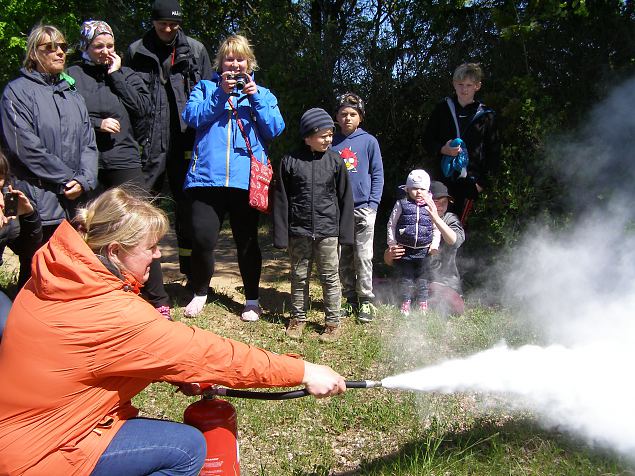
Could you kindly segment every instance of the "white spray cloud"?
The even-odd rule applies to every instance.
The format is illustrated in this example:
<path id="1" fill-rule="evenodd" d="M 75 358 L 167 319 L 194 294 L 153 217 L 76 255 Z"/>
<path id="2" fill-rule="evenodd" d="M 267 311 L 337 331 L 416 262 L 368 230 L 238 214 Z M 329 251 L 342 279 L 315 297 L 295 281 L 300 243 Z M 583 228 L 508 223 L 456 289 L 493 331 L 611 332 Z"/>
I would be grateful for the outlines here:
<path id="1" fill-rule="evenodd" d="M 455 360 L 382 380 L 384 387 L 430 392 L 452 393 L 457 392 L 476 392 L 495 393 L 507 396 L 514 407 L 521 406 L 532 410 L 549 425 L 555 425 L 586 438 L 589 442 L 611 447 L 626 455 L 633 454 L 635 447 L 635 408 L 632 403 L 635 381 L 623 378 L 630 373 L 633 353 L 625 354 L 608 341 L 572 348 L 556 345 L 547 347 L 525 346 L 514 350 L 502 345 L 479 353 L 465 359 Z"/>
<path id="2" fill-rule="evenodd" d="M 504 303 L 544 332 L 547 347 L 526 346 L 516 349 L 501 345 L 464 359 L 458 359 L 383 380 L 386 387 L 445 393 L 469 391 L 506 395 L 515 406 L 519 403 L 531 410 L 549 425 L 557 425 L 585 438 L 590 442 L 608 446 L 628 456 L 635 454 L 635 406 L 632 401 L 635 390 L 633 366 L 635 362 L 635 229 L 633 222 L 635 202 L 635 124 L 635 80 L 624 85 L 593 111 L 578 143 L 569 138 L 557 153 L 567 161 L 561 161 L 563 181 L 569 185 L 567 192 L 572 198 L 588 206 L 576 208 L 584 211 L 577 223 L 562 224 L 556 231 L 537 225 L 531 229 L 501 273 L 505 276 Z M 597 201 L 600 190 L 610 190 L 610 199 Z M 548 209 L 550 197 L 545 197 L 544 205 Z"/>

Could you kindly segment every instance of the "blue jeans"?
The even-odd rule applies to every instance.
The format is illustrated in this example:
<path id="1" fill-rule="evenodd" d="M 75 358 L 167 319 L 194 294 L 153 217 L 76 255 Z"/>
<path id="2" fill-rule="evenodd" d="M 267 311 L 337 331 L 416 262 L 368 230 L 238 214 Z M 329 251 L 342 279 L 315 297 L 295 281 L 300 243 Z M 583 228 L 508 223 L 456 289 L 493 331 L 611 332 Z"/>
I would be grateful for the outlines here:
<path id="1" fill-rule="evenodd" d="M 206 451 L 206 443 L 203 434 L 197 429 L 188 425 L 169 421 L 139 418 L 135 418 L 125 422 L 102 455 L 93 471 L 91 476 L 110 476 L 114 475 L 139 476 L 146 475 L 193 476 L 198 475 L 205 461 Z"/>

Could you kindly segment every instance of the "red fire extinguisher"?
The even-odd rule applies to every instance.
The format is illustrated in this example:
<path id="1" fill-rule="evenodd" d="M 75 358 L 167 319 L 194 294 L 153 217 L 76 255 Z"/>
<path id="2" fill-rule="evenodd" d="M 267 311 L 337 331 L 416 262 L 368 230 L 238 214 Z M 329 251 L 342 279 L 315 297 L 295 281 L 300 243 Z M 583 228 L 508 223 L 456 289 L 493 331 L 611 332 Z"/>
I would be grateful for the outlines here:
<path id="1" fill-rule="evenodd" d="M 237 416 L 234 406 L 227 401 L 219 399 L 212 395 L 204 395 L 202 399 L 188 406 L 185 411 L 183 422 L 199 429 L 205 437 L 207 445 L 207 453 L 204 465 L 199 475 L 204 476 L 240 476 L 239 453 L 239 447 L 237 437 Z"/>

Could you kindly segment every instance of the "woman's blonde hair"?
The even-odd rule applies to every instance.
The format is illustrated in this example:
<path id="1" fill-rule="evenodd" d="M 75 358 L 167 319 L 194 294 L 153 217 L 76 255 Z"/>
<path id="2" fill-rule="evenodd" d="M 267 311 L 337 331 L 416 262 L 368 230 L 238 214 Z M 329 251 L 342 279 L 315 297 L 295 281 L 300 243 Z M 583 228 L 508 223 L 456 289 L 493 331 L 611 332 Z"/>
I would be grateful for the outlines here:
<path id="1" fill-rule="evenodd" d="M 48 35 L 51 41 L 55 46 L 58 43 L 65 43 L 65 37 L 56 27 L 49 25 L 40 25 L 35 26 L 30 33 L 27 41 L 25 58 L 23 64 L 24 67 L 30 72 L 36 69 L 37 63 L 36 56 L 38 47 L 41 43 L 44 35 Z"/>
<path id="2" fill-rule="evenodd" d="M 225 57 L 232 54 L 245 58 L 247 61 L 247 74 L 258 70 L 258 66 L 253 49 L 247 38 L 241 35 L 234 34 L 225 39 L 218 49 L 213 66 L 216 71 L 220 71 Z"/>
<path id="3" fill-rule="evenodd" d="M 78 211 L 75 220 L 76 227 L 91 250 L 97 254 L 106 255 L 107 247 L 112 243 L 117 243 L 125 250 L 130 250 L 140 244 L 149 236 L 154 241 L 158 242 L 168 231 L 169 223 L 166 213 L 138 194 L 119 187 L 107 191 L 92 201 L 84 208 Z"/>

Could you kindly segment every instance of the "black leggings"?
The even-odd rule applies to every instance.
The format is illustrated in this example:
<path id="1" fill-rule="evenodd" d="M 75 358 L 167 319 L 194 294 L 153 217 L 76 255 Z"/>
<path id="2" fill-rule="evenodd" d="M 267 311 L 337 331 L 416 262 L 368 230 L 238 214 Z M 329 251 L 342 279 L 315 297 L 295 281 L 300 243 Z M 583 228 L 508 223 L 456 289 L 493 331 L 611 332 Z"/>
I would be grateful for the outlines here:
<path id="1" fill-rule="evenodd" d="M 246 299 L 253 300 L 259 298 L 259 284 L 261 272 L 262 259 L 258 241 L 258 228 L 259 212 L 250 206 L 248 202 L 248 191 L 234 188 L 217 187 L 205 188 L 193 188 L 189 190 L 192 201 L 192 221 L 193 239 L 192 262 L 192 286 L 196 295 L 207 295 L 209 284 L 214 272 L 214 254 L 220 230 L 226 214 L 228 213 L 233 237 L 236 245 L 239 268 L 243 282 Z"/>

